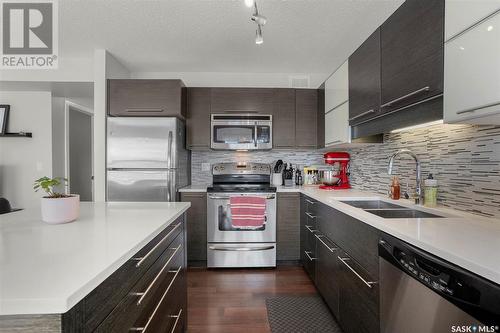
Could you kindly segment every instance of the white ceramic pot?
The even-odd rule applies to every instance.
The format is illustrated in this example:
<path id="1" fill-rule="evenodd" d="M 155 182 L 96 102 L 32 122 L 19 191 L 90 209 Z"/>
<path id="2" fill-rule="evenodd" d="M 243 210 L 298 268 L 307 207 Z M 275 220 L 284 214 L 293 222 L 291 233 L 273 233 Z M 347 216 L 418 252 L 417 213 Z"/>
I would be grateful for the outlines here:
<path id="1" fill-rule="evenodd" d="M 41 198 L 41 206 L 42 220 L 47 223 L 54 224 L 58 224 L 71 222 L 75 220 L 79 217 L 80 203 L 80 199 L 79 195 L 72 195 L 65 198 Z"/>

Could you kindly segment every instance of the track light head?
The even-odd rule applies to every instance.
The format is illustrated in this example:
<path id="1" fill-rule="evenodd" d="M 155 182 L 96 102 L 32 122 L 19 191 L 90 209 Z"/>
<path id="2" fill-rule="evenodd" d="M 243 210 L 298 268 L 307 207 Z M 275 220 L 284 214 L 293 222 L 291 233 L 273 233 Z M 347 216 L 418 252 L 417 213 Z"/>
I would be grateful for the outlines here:
<path id="1" fill-rule="evenodd" d="M 263 41 L 262 30 L 260 25 L 257 26 L 255 42 L 258 46 L 259 45 L 263 43 Z"/>
<path id="2" fill-rule="evenodd" d="M 254 14 L 253 16 L 252 14 L 251 20 L 257 24 L 262 26 L 266 24 L 267 20 L 268 19 L 264 16 L 259 14 Z"/>

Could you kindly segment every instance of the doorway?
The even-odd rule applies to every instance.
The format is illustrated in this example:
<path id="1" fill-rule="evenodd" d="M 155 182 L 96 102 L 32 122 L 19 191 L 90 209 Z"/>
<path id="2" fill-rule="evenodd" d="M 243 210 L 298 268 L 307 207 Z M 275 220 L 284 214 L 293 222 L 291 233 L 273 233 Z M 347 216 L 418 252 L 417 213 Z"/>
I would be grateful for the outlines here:
<path id="1" fill-rule="evenodd" d="M 68 180 L 68 187 L 69 193 L 76 194 L 80 194 L 80 201 L 93 201 L 93 111 L 84 107 L 67 101 L 66 106 L 66 147 L 67 151 L 66 156 L 66 176 Z"/>

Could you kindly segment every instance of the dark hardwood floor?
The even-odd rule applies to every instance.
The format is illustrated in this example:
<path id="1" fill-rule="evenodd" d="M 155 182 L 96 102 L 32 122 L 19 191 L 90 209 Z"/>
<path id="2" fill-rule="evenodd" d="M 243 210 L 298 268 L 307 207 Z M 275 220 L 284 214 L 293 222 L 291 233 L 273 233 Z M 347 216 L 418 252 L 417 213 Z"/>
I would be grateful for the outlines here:
<path id="1" fill-rule="evenodd" d="M 216 270 L 201 268 L 189 268 L 188 273 L 188 333 L 203 332 L 232 333 L 240 331 L 245 333 L 270 332 L 265 301 L 267 297 L 277 295 L 297 295 L 301 296 L 317 294 L 313 284 L 302 268 L 297 266 L 284 266 L 274 269 L 230 269 Z"/>

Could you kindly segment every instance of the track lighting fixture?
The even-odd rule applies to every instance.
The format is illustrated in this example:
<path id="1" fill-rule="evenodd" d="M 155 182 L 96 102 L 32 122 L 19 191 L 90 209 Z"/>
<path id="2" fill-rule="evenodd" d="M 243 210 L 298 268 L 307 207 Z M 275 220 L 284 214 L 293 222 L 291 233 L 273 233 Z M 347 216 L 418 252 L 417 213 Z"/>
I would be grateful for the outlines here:
<path id="1" fill-rule="evenodd" d="M 264 16 L 259 14 L 256 1 L 254 0 L 245 0 L 245 4 L 249 7 L 253 6 L 254 10 L 254 12 L 251 18 L 252 21 L 257 24 L 255 43 L 259 45 L 263 43 L 262 27 L 267 23 L 267 18 Z"/>

